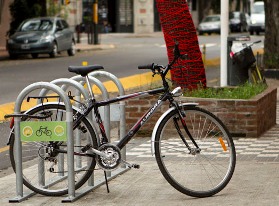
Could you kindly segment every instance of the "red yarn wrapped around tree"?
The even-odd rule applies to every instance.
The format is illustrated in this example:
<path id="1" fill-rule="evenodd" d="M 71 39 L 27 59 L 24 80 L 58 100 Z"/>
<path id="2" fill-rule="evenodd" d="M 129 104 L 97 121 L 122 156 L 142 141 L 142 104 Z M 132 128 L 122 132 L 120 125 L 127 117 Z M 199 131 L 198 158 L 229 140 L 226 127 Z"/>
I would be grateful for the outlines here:
<path id="1" fill-rule="evenodd" d="M 188 54 L 188 60 L 180 60 L 173 65 L 173 69 L 171 71 L 171 78 L 175 83 L 183 88 L 193 89 L 201 86 L 206 88 L 206 81 L 205 70 L 199 45 L 196 31 L 189 9 L 188 5 L 185 0 L 157 0 L 157 7 L 160 17 L 162 27 L 166 44 L 169 62 L 174 58 L 173 54 L 173 50 L 175 43 L 175 41 L 179 42 L 179 48 L 182 54 Z"/>

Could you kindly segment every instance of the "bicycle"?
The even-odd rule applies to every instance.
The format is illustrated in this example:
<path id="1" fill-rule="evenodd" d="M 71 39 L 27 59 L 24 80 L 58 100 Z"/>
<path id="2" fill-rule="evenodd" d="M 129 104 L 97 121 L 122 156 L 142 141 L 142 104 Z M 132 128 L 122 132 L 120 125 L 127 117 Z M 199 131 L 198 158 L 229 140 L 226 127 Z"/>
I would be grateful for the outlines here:
<path id="1" fill-rule="evenodd" d="M 185 103 L 181 104 L 175 99 L 182 95 L 182 89 L 178 87 L 170 91 L 170 87 L 166 79 L 166 75 L 176 61 L 187 58 L 187 55 L 180 54 L 177 42 L 174 48 L 174 59 L 166 66 L 154 64 L 138 66 L 138 69 L 150 69 L 154 75 L 160 75 L 163 87 L 159 88 L 116 97 L 108 100 L 96 101 L 93 92 L 89 89 L 90 99 L 83 103 L 80 109 L 73 107 L 74 121 L 73 125 L 75 140 L 74 147 L 75 169 L 75 189 L 81 187 L 88 179 L 97 166 L 105 171 L 111 171 L 123 164 L 131 168 L 139 168 L 138 164 L 131 164 L 121 158 L 121 150 L 133 137 L 137 132 L 164 103 L 169 102 L 169 109 L 157 120 L 152 136 L 152 156 L 154 153 L 160 171 L 169 184 L 179 191 L 187 195 L 195 197 L 209 197 L 221 191 L 230 181 L 234 172 L 236 161 L 235 147 L 230 133 L 220 119 L 208 111 L 198 107 L 197 103 Z M 60 196 L 68 193 L 67 178 L 67 173 L 62 166 L 67 164 L 67 142 L 23 142 L 23 183 L 30 189 L 43 195 Z M 132 98 L 149 96 L 160 94 L 156 103 L 148 109 L 146 113 L 141 117 L 121 140 L 115 144 L 109 144 L 98 108 L 102 106 Z M 65 106 L 59 103 L 42 103 L 22 114 L 22 121 L 30 121 L 34 119 L 63 121 L 66 115 Z M 69 71 L 85 77 L 87 88 L 91 87 L 87 75 L 91 72 L 104 68 L 98 64 L 88 66 L 69 66 Z M 14 134 L 12 129 L 9 141 L 10 147 L 10 157 L 13 169 L 15 170 L 14 145 Z M 87 116 L 92 110 L 96 121 L 94 125 Z M 43 162 L 42 168 L 37 169 L 37 162 Z M 33 172 L 39 170 L 38 176 Z"/>
<path id="2" fill-rule="evenodd" d="M 36 135 L 38 136 L 42 136 L 44 134 L 47 136 L 51 136 L 52 134 L 51 130 L 47 130 L 49 129 L 46 127 L 39 126 L 41 127 L 36 131 Z"/>
<path id="3" fill-rule="evenodd" d="M 244 48 L 238 52 L 233 55 L 233 59 L 241 68 L 242 69 L 248 69 L 248 78 L 250 83 L 255 84 L 262 83 L 266 83 L 265 77 L 264 76 L 261 70 L 259 69 L 258 64 L 258 58 L 257 61 L 252 50 L 252 47 L 253 45 L 261 42 L 261 40 L 257 41 L 256 41 L 250 44 L 243 43 L 242 45 Z"/>

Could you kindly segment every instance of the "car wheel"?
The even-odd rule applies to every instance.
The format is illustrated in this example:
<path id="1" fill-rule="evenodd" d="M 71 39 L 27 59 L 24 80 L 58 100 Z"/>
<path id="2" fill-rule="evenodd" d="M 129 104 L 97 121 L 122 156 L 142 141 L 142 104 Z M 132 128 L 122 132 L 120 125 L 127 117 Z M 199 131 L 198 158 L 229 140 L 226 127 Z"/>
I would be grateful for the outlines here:
<path id="1" fill-rule="evenodd" d="M 250 30 L 250 35 L 253 35 L 254 33 L 254 31 L 252 30 Z"/>
<path id="2" fill-rule="evenodd" d="M 256 35 L 259 35 L 261 33 L 258 31 L 256 31 Z"/>
<path id="3" fill-rule="evenodd" d="M 35 59 L 39 57 L 37 56 L 40 54 L 34 53 L 30 55 L 33 56 L 31 57 Z"/>
<path id="4" fill-rule="evenodd" d="M 57 44 L 58 43 L 54 42 L 53 49 L 51 53 L 49 53 L 49 54 L 51 58 L 55 58 L 56 57 L 58 53 L 57 48 L 58 50 L 57 45 Z"/>
<path id="5" fill-rule="evenodd" d="M 246 31 L 244 32 L 248 32 L 249 28 L 248 29 L 248 25 L 246 25 L 244 30 Z"/>
<path id="6" fill-rule="evenodd" d="M 242 33 L 244 32 L 244 29 L 242 25 L 240 25 L 239 32 Z"/>
<path id="7" fill-rule="evenodd" d="M 67 50 L 69 56 L 74 56 L 76 52 L 75 42 L 73 41 L 72 40 L 71 47 L 71 48 Z"/>

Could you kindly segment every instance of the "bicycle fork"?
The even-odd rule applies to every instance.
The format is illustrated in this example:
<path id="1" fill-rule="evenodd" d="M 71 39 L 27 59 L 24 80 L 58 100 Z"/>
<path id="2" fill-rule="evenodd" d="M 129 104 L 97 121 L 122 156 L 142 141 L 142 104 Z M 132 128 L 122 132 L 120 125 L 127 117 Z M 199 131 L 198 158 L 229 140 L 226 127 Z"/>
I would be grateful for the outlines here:
<path id="1" fill-rule="evenodd" d="M 185 121 L 183 118 L 187 116 L 186 115 L 185 112 L 177 108 L 178 106 L 175 107 L 178 109 L 176 109 L 179 116 L 179 117 L 172 118 L 176 129 L 179 135 L 179 136 L 185 145 L 188 149 L 189 150 L 189 154 L 196 155 L 194 154 L 200 153 L 201 150 L 197 144 L 189 130 Z M 187 142 L 186 139 L 182 133 L 181 129 L 180 129 L 178 121 L 180 120 L 183 127 L 183 128 L 190 139 L 196 148 L 192 148 Z"/>

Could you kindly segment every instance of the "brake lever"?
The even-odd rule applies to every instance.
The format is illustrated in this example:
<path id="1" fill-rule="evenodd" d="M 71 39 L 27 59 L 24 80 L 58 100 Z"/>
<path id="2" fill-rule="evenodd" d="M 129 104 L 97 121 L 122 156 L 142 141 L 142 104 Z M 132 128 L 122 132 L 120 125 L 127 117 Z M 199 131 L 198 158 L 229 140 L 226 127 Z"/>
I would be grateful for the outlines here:
<path id="1" fill-rule="evenodd" d="M 166 68 L 164 66 L 160 65 L 154 65 L 152 71 L 153 72 L 152 77 L 153 77 L 158 74 L 159 76 L 162 72 L 162 68 Z"/>

